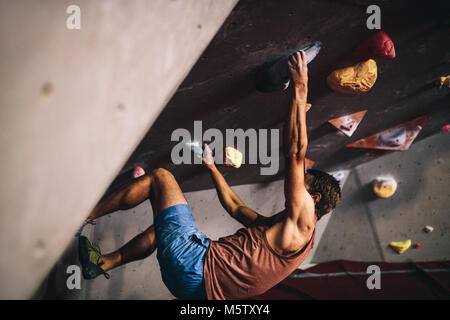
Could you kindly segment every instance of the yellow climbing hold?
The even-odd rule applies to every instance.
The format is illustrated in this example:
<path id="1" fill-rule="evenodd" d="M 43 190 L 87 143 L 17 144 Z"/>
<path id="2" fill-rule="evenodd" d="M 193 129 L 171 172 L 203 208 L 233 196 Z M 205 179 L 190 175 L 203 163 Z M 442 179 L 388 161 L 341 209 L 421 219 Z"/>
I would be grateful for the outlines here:
<path id="1" fill-rule="evenodd" d="M 357 94 L 366 92 L 370 90 L 376 81 L 377 77 L 377 65 L 375 61 L 371 59 L 357 64 L 353 66 L 333 71 L 327 78 L 328 85 L 335 91 L 347 94 Z"/>
<path id="2" fill-rule="evenodd" d="M 306 112 L 310 110 L 309 109 L 313 106 L 311 104 L 307 103 L 306 106 Z"/>
<path id="3" fill-rule="evenodd" d="M 407 250 L 408 250 L 411 245 L 412 242 L 409 238 L 408 240 L 401 242 L 390 242 L 389 245 L 396 251 L 400 254 L 401 254 Z"/>
<path id="4" fill-rule="evenodd" d="M 448 75 L 446 76 L 440 77 L 440 88 L 445 87 L 446 87 L 450 88 L 450 75 Z"/>

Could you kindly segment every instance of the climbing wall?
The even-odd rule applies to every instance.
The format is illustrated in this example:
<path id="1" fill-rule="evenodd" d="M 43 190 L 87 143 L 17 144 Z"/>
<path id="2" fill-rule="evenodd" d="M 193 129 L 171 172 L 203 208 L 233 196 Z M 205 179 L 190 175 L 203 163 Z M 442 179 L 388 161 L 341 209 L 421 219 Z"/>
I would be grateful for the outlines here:
<path id="1" fill-rule="evenodd" d="M 226 128 L 256 128 L 281 128 L 287 115 L 289 96 L 287 91 L 266 93 L 258 92 L 256 85 L 261 70 L 283 53 L 317 40 L 322 42 L 322 51 L 309 65 L 309 103 L 313 104 L 307 115 L 309 146 L 307 157 L 314 162 L 315 167 L 327 170 L 347 169 L 369 161 L 383 154 L 401 151 L 367 149 L 345 147 L 360 140 L 428 114 L 432 115 L 417 132 L 416 141 L 437 133 L 450 120 L 450 89 L 439 86 L 439 78 L 450 72 L 450 31 L 447 22 L 448 2 L 435 0 L 434 5 L 419 1 L 377 1 L 381 11 L 382 28 L 396 48 L 380 60 L 379 52 L 372 57 L 376 63 L 376 80 L 366 92 L 354 95 L 334 91 L 326 78 L 336 70 L 353 66 L 369 59 L 366 41 L 376 32 L 366 28 L 366 9 L 371 1 L 282 1 L 262 1 L 242 0 L 238 4 L 128 161 L 112 185 L 113 187 L 131 179 L 134 166 L 141 164 L 146 170 L 157 167 L 165 167 L 174 173 L 185 191 L 211 188 L 211 183 L 207 173 L 198 165 L 174 165 L 170 158 L 171 149 L 177 142 L 170 141 L 171 133 L 178 128 L 186 128 L 193 134 L 193 120 L 202 120 L 203 130 L 215 127 L 224 133 Z M 283 178 L 283 160 L 281 155 L 279 174 L 268 176 L 260 176 L 260 165 L 243 164 L 239 169 L 223 168 L 226 178 L 233 185 L 264 182 Z M 349 136 L 349 130 L 335 127 L 329 120 L 345 117 L 366 110 L 363 118 Z"/>
<path id="2" fill-rule="evenodd" d="M 25 298 L 30 296 L 58 258 L 78 228 L 171 97 L 215 34 L 237 1 L 201 1 L 129 0 L 89 1 L 18 0 L 14 1 L 0 1 L 0 106 L 0 179 L 2 183 L 0 187 L 0 298 Z M 81 29 L 69 29 L 66 24 L 67 8 L 74 3 L 80 7 Z"/>
<path id="3" fill-rule="evenodd" d="M 355 50 L 375 33 L 366 29 L 366 11 L 369 1 L 283 1 L 259 1 L 241 0 L 122 169 L 110 189 L 156 167 L 164 167 L 173 172 L 184 190 L 200 230 L 213 239 L 235 232 L 241 226 L 229 217 L 221 207 L 208 174 L 201 166 L 172 164 L 170 157 L 171 149 L 177 143 L 170 141 L 171 133 L 178 128 L 187 128 L 192 134 L 194 120 L 201 120 L 204 128 L 217 128 L 223 132 L 228 128 L 281 128 L 287 114 L 289 97 L 286 91 L 266 93 L 257 90 L 256 85 L 261 70 L 282 53 L 318 40 L 322 42 L 322 50 L 309 67 L 309 101 L 312 105 L 307 114 L 309 139 L 308 164 L 334 173 L 344 181 L 344 202 L 331 214 L 319 221 L 317 246 L 304 265 L 341 258 L 369 261 L 395 261 L 448 259 L 447 197 L 448 177 L 448 141 L 441 129 L 450 119 L 448 90 L 439 84 L 440 77 L 449 73 L 450 62 L 449 27 L 442 23 L 445 1 L 436 1 L 436 7 L 417 1 L 378 1 L 382 14 L 382 26 L 395 47 L 395 58 L 381 60 L 379 56 L 368 57 L 363 49 Z M 112 278 L 108 281 L 100 277 L 92 281 L 83 281 L 81 292 L 70 292 L 64 286 L 66 265 L 76 261 L 76 243 L 72 242 L 48 279 L 47 296 L 52 286 L 58 291 L 49 296 L 88 299 L 173 298 L 162 283 L 155 255 L 111 271 Z M 249 206 L 265 215 L 272 215 L 282 208 L 284 200 L 282 190 L 283 162 L 281 157 L 279 173 L 273 176 L 261 176 L 258 165 L 243 164 L 238 168 L 221 167 L 221 170 L 234 189 Z M 116 249 L 152 223 L 151 206 L 146 202 L 136 208 L 111 214 L 85 230 L 86 235 L 106 252 Z M 365 91 L 355 95 L 336 91 L 326 79 L 335 71 L 354 66 L 373 57 L 376 64 L 376 78 Z M 398 190 L 390 199 L 378 199 L 373 192 L 373 180 L 381 173 L 393 174 L 398 184 Z M 410 249 L 401 255 L 388 247 L 389 242 L 410 239 L 423 245 L 417 250 Z M 429 236 L 422 229 L 428 223 L 436 228 Z M 375 141 L 377 145 L 363 144 Z"/>

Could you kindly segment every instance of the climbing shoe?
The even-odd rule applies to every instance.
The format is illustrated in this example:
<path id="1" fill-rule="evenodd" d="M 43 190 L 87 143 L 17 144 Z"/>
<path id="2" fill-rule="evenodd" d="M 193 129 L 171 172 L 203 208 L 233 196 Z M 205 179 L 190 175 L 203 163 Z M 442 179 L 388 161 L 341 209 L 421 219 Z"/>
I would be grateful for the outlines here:
<path id="1" fill-rule="evenodd" d="M 101 267 L 102 263 L 99 264 L 99 258 L 101 257 L 101 253 L 99 249 L 94 247 L 90 242 L 85 236 L 79 236 L 79 260 L 82 267 L 82 273 L 84 278 L 88 280 L 93 279 L 102 274 L 109 280 L 110 275 L 104 271 Z"/>

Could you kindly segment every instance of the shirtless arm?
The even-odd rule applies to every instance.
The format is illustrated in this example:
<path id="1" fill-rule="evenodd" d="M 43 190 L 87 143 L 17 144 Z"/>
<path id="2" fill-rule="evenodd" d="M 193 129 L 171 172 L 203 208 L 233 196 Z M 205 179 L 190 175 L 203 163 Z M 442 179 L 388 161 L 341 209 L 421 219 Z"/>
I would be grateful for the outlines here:
<path id="1" fill-rule="evenodd" d="M 246 227 L 250 227 L 260 225 L 266 225 L 271 224 L 274 218 L 261 215 L 248 207 L 244 203 L 228 184 L 223 176 L 215 165 L 211 150 L 207 144 L 205 144 L 205 154 L 202 159 L 204 164 L 209 170 L 217 192 L 220 202 L 229 215 L 238 221 Z"/>
<path id="2" fill-rule="evenodd" d="M 311 237 L 314 226 L 314 204 L 305 187 L 305 169 L 304 165 L 306 152 L 308 143 L 306 125 L 306 105 L 308 77 L 307 72 L 306 57 L 304 52 L 299 52 L 289 58 L 289 65 L 292 83 L 291 89 L 290 111 L 284 127 L 284 149 L 286 161 L 285 192 L 287 212 L 284 219 L 279 223 L 275 225 L 268 231 L 269 242 L 277 249 L 281 251 L 288 251 L 296 247 L 302 243 L 306 243 Z"/>

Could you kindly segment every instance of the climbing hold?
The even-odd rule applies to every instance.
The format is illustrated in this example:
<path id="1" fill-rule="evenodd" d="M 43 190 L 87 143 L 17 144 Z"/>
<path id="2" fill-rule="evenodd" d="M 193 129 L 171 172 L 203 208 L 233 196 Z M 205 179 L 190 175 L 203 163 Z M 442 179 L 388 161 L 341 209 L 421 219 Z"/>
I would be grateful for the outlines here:
<path id="1" fill-rule="evenodd" d="M 340 117 L 333 119 L 327 121 L 334 126 L 346 135 L 348 136 L 352 136 L 352 135 L 356 130 L 360 122 L 361 122 L 367 111 L 368 110 L 364 110 L 359 112 Z"/>
<path id="2" fill-rule="evenodd" d="M 226 147 L 225 150 L 225 159 L 224 164 L 231 167 L 238 168 L 241 166 L 243 157 L 241 152 L 238 150 L 232 147 Z"/>
<path id="3" fill-rule="evenodd" d="M 440 88 L 445 87 L 450 88 L 450 75 L 445 76 L 441 77 L 440 78 Z"/>
<path id="4" fill-rule="evenodd" d="M 434 228 L 432 226 L 428 225 L 427 224 L 424 228 L 424 230 L 426 233 L 430 233 L 433 232 Z"/>
<path id="5" fill-rule="evenodd" d="M 406 129 L 404 127 L 393 130 L 392 130 L 386 133 L 380 135 L 378 138 L 380 142 L 387 146 L 394 147 L 398 147 L 404 144 L 406 140 Z"/>
<path id="6" fill-rule="evenodd" d="M 416 248 L 414 249 L 420 248 L 421 244 L 419 243 L 415 243 L 414 245 L 413 243 L 413 248 Z"/>
<path id="7" fill-rule="evenodd" d="M 307 158 L 305 158 L 305 169 L 307 170 L 311 169 L 314 165 L 315 162 L 314 161 Z"/>
<path id="8" fill-rule="evenodd" d="M 345 183 L 348 177 L 349 170 L 338 170 L 340 171 L 336 171 L 331 173 L 330 174 L 338 181 L 341 188 L 341 190 L 342 190 Z"/>
<path id="9" fill-rule="evenodd" d="M 378 31 L 371 36 L 357 47 L 354 52 L 354 56 L 358 58 L 363 60 L 372 59 L 391 59 L 395 58 L 395 50 L 393 42 L 387 34 L 383 31 Z"/>
<path id="10" fill-rule="evenodd" d="M 401 242 L 390 242 L 389 245 L 390 246 L 396 251 L 400 254 L 401 254 L 407 250 L 408 250 L 411 245 L 411 241 L 409 238 L 408 240 Z"/>
<path id="11" fill-rule="evenodd" d="M 373 185 L 373 191 L 378 197 L 383 198 L 388 198 L 392 196 L 396 191 L 397 187 L 397 183 L 394 178 L 387 176 L 389 177 L 379 177 L 374 180 Z"/>
<path id="12" fill-rule="evenodd" d="M 304 51 L 306 55 L 306 62 L 309 63 L 316 57 L 320 50 L 322 45 L 321 42 L 316 42 L 305 47 L 290 50 L 277 59 L 277 60 L 266 69 L 262 72 L 261 76 L 258 80 L 256 86 L 259 91 L 264 92 L 282 91 L 286 89 L 289 85 L 290 81 L 290 73 L 288 63 L 288 58 L 293 54 L 300 51 Z"/>
<path id="13" fill-rule="evenodd" d="M 145 173 L 144 169 L 140 166 L 135 166 L 133 172 L 133 177 L 136 178 L 140 177 L 141 176 L 145 175 Z"/>
<path id="14" fill-rule="evenodd" d="M 448 125 L 444 125 L 441 129 L 442 134 L 443 133 L 447 133 L 450 132 L 450 124 L 446 124 Z"/>
<path id="15" fill-rule="evenodd" d="M 337 172 L 331 175 L 335 178 L 338 182 L 339 182 L 343 180 L 345 176 L 344 172 L 340 171 Z"/>
<path id="16" fill-rule="evenodd" d="M 333 71 L 327 78 L 328 85 L 335 91 L 347 94 L 357 94 L 366 92 L 370 90 L 376 81 L 377 77 L 377 66 L 375 61 L 371 59 L 357 64 L 353 66 Z"/>
<path id="17" fill-rule="evenodd" d="M 313 106 L 311 104 L 307 103 L 306 106 L 306 112 L 310 110 L 309 109 Z"/>
<path id="18" fill-rule="evenodd" d="M 408 149 L 431 115 L 432 114 L 426 114 L 426 115 L 410 121 L 373 135 L 359 140 L 349 144 L 346 147 L 392 150 L 399 150 L 404 151 Z"/>

